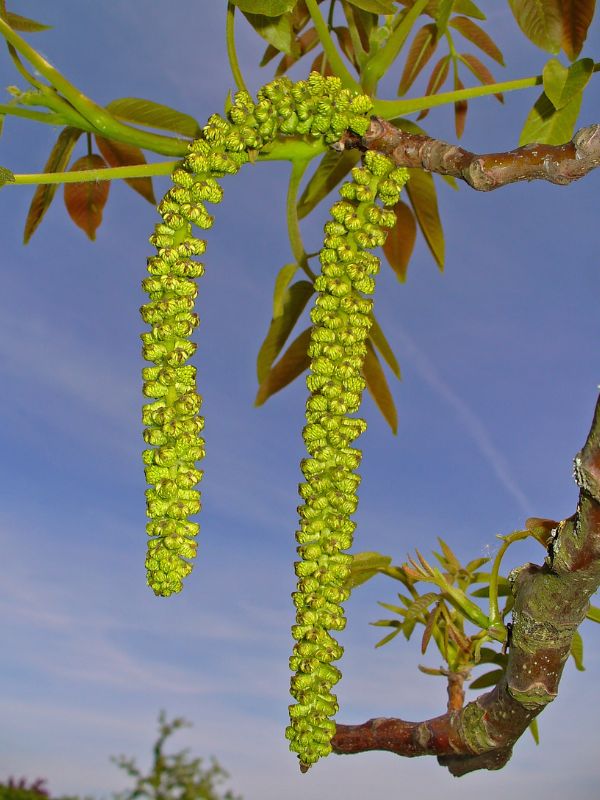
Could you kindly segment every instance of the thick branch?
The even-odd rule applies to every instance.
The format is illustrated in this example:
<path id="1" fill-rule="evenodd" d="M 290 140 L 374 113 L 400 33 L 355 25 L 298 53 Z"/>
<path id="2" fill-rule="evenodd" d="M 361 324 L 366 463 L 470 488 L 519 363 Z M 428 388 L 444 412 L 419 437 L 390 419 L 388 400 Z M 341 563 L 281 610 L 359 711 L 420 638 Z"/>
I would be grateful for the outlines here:
<path id="1" fill-rule="evenodd" d="M 556 146 L 544 144 L 529 144 L 508 152 L 477 155 L 459 147 L 429 137 L 402 131 L 387 121 L 378 117 L 372 117 L 370 128 L 362 138 L 349 132 L 345 134 L 337 145 L 338 149 L 357 148 L 381 152 L 391 157 L 399 166 L 423 168 L 431 172 L 447 175 L 463 180 L 476 190 L 489 191 L 517 181 L 540 179 L 563 185 L 573 182 L 600 165 L 600 125 L 596 124 L 580 129 L 569 143 Z"/>
<path id="2" fill-rule="evenodd" d="M 575 479 L 581 491 L 575 515 L 557 525 L 543 566 L 528 564 L 511 573 L 514 600 L 512 637 L 506 673 L 496 687 L 460 709 L 450 710 L 444 715 L 419 723 L 387 718 L 374 719 L 360 725 L 339 725 L 332 743 L 334 751 L 340 755 L 371 750 L 387 750 L 402 756 L 437 755 L 439 763 L 457 776 L 479 769 L 499 769 L 509 761 L 515 743 L 531 722 L 557 695 L 562 670 L 569 655 L 572 637 L 587 613 L 590 596 L 600 587 L 600 397 L 590 432 L 584 447 L 575 460 Z"/>

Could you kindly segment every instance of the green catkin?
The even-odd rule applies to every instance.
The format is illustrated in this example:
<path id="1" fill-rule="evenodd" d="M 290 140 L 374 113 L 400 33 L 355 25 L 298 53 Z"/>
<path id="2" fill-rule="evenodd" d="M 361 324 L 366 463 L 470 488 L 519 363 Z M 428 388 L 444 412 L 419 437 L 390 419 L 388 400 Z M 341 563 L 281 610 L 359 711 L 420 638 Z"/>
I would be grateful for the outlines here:
<path id="1" fill-rule="evenodd" d="M 296 535 L 300 560 L 295 565 L 299 584 L 293 598 L 297 609 L 296 624 L 291 630 L 296 643 L 289 663 L 292 670 L 291 693 L 297 702 L 290 707 L 290 724 L 285 733 L 304 770 L 331 751 L 331 739 L 336 730 L 333 718 L 338 709 L 337 698 L 331 691 L 342 675 L 332 662 L 341 657 L 343 649 L 329 632 L 344 630 L 345 619 L 341 603 L 350 595 L 346 587 L 352 557 L 344 551 L 352 546 L 355 524 L 350 517 L 356 509 L 359 478 L 356 472 L 362 453 L 351 444 L 366 428 L 366 421 L 352 416 L 359 408 L 365 383 L 361 370 L 366 351 L 372 300 L 364 296 L 372 293 L 380 259 L 366 250 L 382 245 L 396 218 L 392 211 L 375 204 L 394 205 L 409 174 L 386 157 L 369 151 L 364 157 L 364 166 L 352 170 L 353 181 L 340 188 L 342 199 L 331 208 L 331 220 L 326 223 L 324 245 L 320 255 L 322 273 L 314 283 L 318 294 L 311 318 L 313 325 L 309 350 L 311 365 L 307 386 L 311 394 L 307 402 L 303 437 L 309 456 L 301 465 L 305 480 L 298 489 L 304 503 L 299 507 L 300 525 Z"/>
<path id="2" fill-rule="evenodd" d="M 310 392 L 303 435 L 309 456 L 301 464 L 305 480 L 298 489 L 304 502 L 299 508 L 297 591 L 292 596 L 298 612 L 292 634 L 296 642 L 289 665 L 294 672 L 290 691 L 297 702 L 290 707 L 290 724 L 285 733 L 304 770 L 330 752 L 338 701 L 331 690 L 342 674 L 333 664 L 344 652 L 329 631 L 341 631 L 346 626 L 342 605 L 349 593 L 346 587 L 352 557 L 345 552 L 352 544 L 361 452 L 351 444 L 366 429 L 365 421 L 352 416 L 359 408 L 365 383 L 361 372 L 370 324 L 371 299 L 380 259 L 366 251 L 382 245 L 395 217 L 392 211 L 381 207 L 394 205 L 409 174 L 383 155 L 367 152 L 363 166 L 352 170 L 353 181 L 340 188 L 341 200 L 333 205 L 320 258 L 323 273 L 314 281 L 318 295 L 311 316 L 313 324 L 310 344 L 311 370 L 306 382 Z M 219 203 L 223 192 L 217 180 L 236 171 L 249 160 L 249 151 L 259 151 L 280 135 L 322 139 L 327 144 L 335 143 L 348 128 L 361 136 L 368 130 L 371 99 L 342 88 L 340 80 L 312 73 L 307 80 L 294 83 L 284 76 L 260 89 L 255 103 L 246 92 L 238 92 L 226 119 L 214 114 L 205 126 L 202 138 L 191 143 L 189 155 L 172 175 L 173 185 L 158 207 L 162 218 L 150 240 L 158 253 L 147 261 L 150 276 L 142 283 L 151 300 L 140 311 L 152 330 L 142 335 L 144 358 L 155 365 L 143 370 L 144 394 L 154 400 L 143 409 L 146 472 L 149 546 L 146 562 L 149 584 L 156 594 L 166 596 L 181 590 L 183 578 L 191 572 L 199 525 L 187 519 L 200 510 L 200 494 L 195 487 L 203 475 L 196 465 L 205 453 L 195 367 L 185 364 L 197 347 L 188 339 L 199 322 L 193 310 L 197 290 L 195 281 L 205 270 L 194 258 L 205 251 L 205 241 L 194 237 L 192 226 L 207 230 L 214 222 L 204 203 Z"/>

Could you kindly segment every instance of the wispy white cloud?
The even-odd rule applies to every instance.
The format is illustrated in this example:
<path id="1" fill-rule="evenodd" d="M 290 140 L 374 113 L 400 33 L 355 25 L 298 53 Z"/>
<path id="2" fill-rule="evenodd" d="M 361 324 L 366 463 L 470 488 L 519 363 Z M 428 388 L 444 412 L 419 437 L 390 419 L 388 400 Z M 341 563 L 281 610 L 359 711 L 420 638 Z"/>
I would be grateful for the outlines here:
<path id="1" fill-rule="evenodd" d="M 470 407 L 441 376 L 431 360 L 398 323 L 393 322 L 394 336 L 400 342 L 405 354 L 421 377 L 429 386 L 456 414 L 468 435 L 475 444 L 480 453 L 503 487 L 512 497 L 526 515 L 532 514 L 533 505 L 513 476 L 508 462 L 493 442 L 483 422 Z"/>

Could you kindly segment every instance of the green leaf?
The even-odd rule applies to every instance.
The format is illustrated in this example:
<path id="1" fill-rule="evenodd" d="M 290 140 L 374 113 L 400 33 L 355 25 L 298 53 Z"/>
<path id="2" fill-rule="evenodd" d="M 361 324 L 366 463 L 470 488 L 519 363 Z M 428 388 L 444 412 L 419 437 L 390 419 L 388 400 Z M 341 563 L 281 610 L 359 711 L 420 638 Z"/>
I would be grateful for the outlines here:
<path id="1" fill-rule="evenodd" d="M 539 732 L 538 721 L 535 717 L 531 722 L 528 728 L 533 738 L 536 745 L 539 745 L 540 740 L 539 737 Z"/>
<path id="2" fill-rule="evenodd" d="M 586 618 L 596 623 L 600 623 L 600 608 L 590 604 L 586 616 Z"/>
<path id="3" fill-rule="evenodd" d="M 401 626 L 396 627 L 392 632 L 376 643 L 375 647 L 378 648 L 388 643 L 394 638 L 401 632 L 402 628 Z"/>
<path id="4" fill-rule="evenodd" d="M 418 667 L 419 671 L 427 675 L 434 676 L 442 676 L 446 677 L 447 673 L 438 668 L 432 668 L 424 666 L 419 664 Z"/>
<path id="5" fill-rule="evenodd" d="M 273 17 L 281 15 L 292 10 L 298 0 L 231 0 L 233 4 L 243 12 L 248 12 Z"/>
<path id="6" fill-rule="evenodd" d="M 432 603 L 439 601 L 440 597 L 437 593 L 428 592 L 418 597 L 404 613 L 405 620 L 416 620 L 424 614 Z"/>
<path id="7" fill-rule="evenodd" d="M 25 32 L 38 32 L 51 29 L 53 27 L 20 15 L 13 12 L 6 12 L 6 19 L 7 22 L 13 30 Z"/>
<path id="8" fill-rule="evenodd" d="M 333 150 L 328 150 L 323 157 L 319 165 L 308 182 L 297 204 L 298 217 L 301 219 L 308 215 L 318 203 L 326 197 L 344 178 L 359 161 L 360 155 L 359 150 L 344 150 L 341 154 Z"/>
<path id="9" fill-rule="evenodd" d="M 480 676 L 469 684 L 469 689 L 481 689 L 496 685 L 502 678 L 504 674 L 504 669 L 499 669 L 488 672 Z"/>
<path id="10" fill-rule="evenodd" d="M 454 11 L 459 14 L 463 14 L 467 16 L 481 20 L 485 20 L 486 16 L 476 5 L 472 0 L 456 0 L 454 7 Z"/>
<path id="11" fill-rule="evenodd" d="M 295 339 L 281 358 L 270 370 L 260 386 L 255 399 L 255 405 L 260 406 L 271 396 L 289 384 L 309 367 L 310 361 L 307 351 L 310 340 L 311 329 L 307 328 Z"/>
<path id="12" fill-rule="evenodd" d="M 443 553 L 448 566 L 448 572 L 457 572 L 461 569 L 461 565 L 458 559 L 453 552 L 449 546 L 441 537 L 437 537 L 438 542 Z"/>
<path id="13" fill-rule="evenodd" d="M 393 0 L 347 0 L 348 3 L 363 10 L 377 14 L 385 15 L 394 14 L 396 10 L 392 1 Z"/>
<path id="14" fill-rule="evenodd" d="M 428 646 L 435 627 L 436 622 L 440 614 L 441 607 L 439 602 L 430 612 L 427 619 L 421 643 L 421 652 L 424 656 Z"/>
<path id="15" fill-rule="evenodd" d="M 582 59 L 574 63 L 568 68 L 564 67 L 557 59 L 550 59 L 543 68 L 543 82 L 544 92 L 555 108 L 559 110 L 566 106 L 577 94 L 582 92 L 589 81 L 593 71 L 594 63 L 592 59 Z"/>
<path id="16" fill-rule="evenodd" d="M 409 263 L 413 251 L 416 238 L 416 222 L 415 217 L 409 206 L 401 200 L 392 208 L 396 216 L 396 221 L 393 227 L 388 233 L 383 248 L 386 260 L 395 273 L 400 282 L 405 282 Z"/>
<path id="17" fill-rule="evenodd" d="M 458 30 L 460 34 L 474 44 L 487 55 L 501 65 L 505 65 L 502 53 L 493 40 L 483 29 L 467 17 L 461 16 L 456 16 L 449 22 L 450 26 Z"/>
<path id="18" fill-rule="evenodd" d="M 367 340 L 367 350 L 363 367 L 363 375 L 366 381 L 368 390 L 385 419 L 390 426 L 394 434 L 397 434 L 398 421 L 396 408 L 384 373 L 370 340 Z"/>
<path id="19" fill-rule="evenodd" d="M 285 301 L 288 296 L 288 287 L 298 268 L 298 264 L 290 263 L 281 268 L 276 278 L 273 295 L 273 318 L 279 317 L 283 314 Z"/>
<path id="20" fill-rule="evenodd" d="M 111 101 L 106 107 L 113 115 L 128 122 L 147 127 L 170 131 L 192 139 L 196 138 L 200 135 L 201 129 L 199 123 L 192 117 L 167 106 L 148 100 L 140 98 L 127 97 Z"/>
<path id="21" fill-rule="evenodd" d="M 488 647 L 482 647 L 479 651 L 479 659 L 478 663 L 484 664 L 485 663 L 493 663 L 503 667 L 505 667 L 508 658 L 507 654 L 496 651 Z"/>
<path id="22" fill-rule="evenodd" d="M 558 53 L 561 44 L 562 34 L 562 24 L 560 4 L 562 0 L 509 0 L 509 4 L 516 20 L 523 33 L 537 46 L 552 53 Z"/>
<path id="23" fill-rule="evenodd" d="M 14 183 L 15 181 L 14 173 L 7 168 L 0 166 L 0 187 L 8 183 Z"/>
<path id="24" fill-rule="evenodd" d="M 561 0 L 562 24 L 562 36 L 561 43 L 564 50 L 570 60 L 574 60 L 579 54 L 587 36 L 588 29 L 594 16 L 595 6 L 595 0 Z"/>
<path id="25" fill-rule="evenodd" d="M 116 167 L 148 163 L 141 149 L 134 145 L 120 142 L 95 135 L 95 139 L 100 152 L 110 166 Z M 125 178 L 126 184 L 152 204 L 156 206 L 156 202 L 151 177 L 141 177 L 139 178 Z"/>
<path id="26" fill-rule="evenodd" d="M 573 658 L 576 667 L 578 671 L 585 671 L 585 668 L 583 664 L 583 640 L 579 632 L 576 630 L 571 641 L 570 650 L 570 654 Z"/>
<path id="27" fill-rule="evenodd" d="M 306 305 L 314 290 L 313 284 L 308 281 L 298 281 L 287 289 L 283 301 L 283 309 L 279 315 L 273 317 L 267 334 L 260 348 L 257 358 L 257 376 L 260 386 L 266 380 L 272 365 L 283 347 Z"/>
<path id="28" fill-rule="evenodd" d="M 380 353 L 396 377 L 401 380 L 401 371 L 395 355 L 375 317 L 371 314 L 372 324 L 369 333 L 369 338 L 371 342 Z"/>
<path id="29" fill-rule="evenodd" d="M 381 569 L 387 567 L 391 564 L 392 558 L 376 552 L 361 552 L 352 555 L 352 561 L 350 569 L 350 574 L 346 582 L 347 588 L 353 588 L 364 583 L 379 573 Z"/>
<path id="30" fill-rule="evenodd" d="M 65 171 L 76 143 L 83 132 L 72 127 L 68 127 L 62 130 L 52 150 L 44 167 L 43 173 L 61 172 Z M 35 190 L 26 219 L 24 233 L 24 243 L 27 243 L 41 222 L 56 193 L 59 184 L 51 184 L 45 185 L 39 184 Z"/>
<path id="31" fill-rule="evenodd" d="M 406 189 L 418 223 L 428 246 L 439 268 L 443 271 L 444 261 L 444 236 L 439 213 L 435 185 L 431 174 L 423 170 L 414 168 L 408 170 L 410 178 L 406 185 Z"/>
<path id="32" fill-rule="evenodd" d="M 559 110 L 555 108 L 544 92 L 542 93 L 531 110 L 526 120 L 519 139 L 519 146 L 531 143 L 540 143 L 556 145 L 566 143 L 572 138 L 579 113 L 583 94 L 578 94 L 565 106 Z"/>
<path id="33" fill-rule="evenodd" d="M 268 16 L 263 14 L 244 12 L 245 17 L 257 33 L 278 51 L 285 53 L 292 56 L 298 49 L 292 22 L 292 17 L 289 13 L 278 16 Z"/>

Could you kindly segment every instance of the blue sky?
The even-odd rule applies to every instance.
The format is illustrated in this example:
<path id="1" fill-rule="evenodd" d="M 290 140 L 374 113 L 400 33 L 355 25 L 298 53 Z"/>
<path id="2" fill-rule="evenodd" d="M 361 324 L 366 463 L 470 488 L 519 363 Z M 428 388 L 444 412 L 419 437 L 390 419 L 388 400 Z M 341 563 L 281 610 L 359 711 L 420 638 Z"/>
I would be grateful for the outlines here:
<path id="1" fill-rule="evenodd" d="M 288 165 L 260 163 L 225 185 L 226 196 L 208 238 L 207 273 L 200 286 L 197 366 L 208 427 L 199 559 L 182 595 L 158 600 L 144 584 L 145 516 L 140 413 L 140 287 L 156 212 L 124 185 L 114 185 L 95 244 L 71 224 L 58 198 L 27 248 L 20 244 L 31 188 L 6 188 L 0 195 L 3 282 L 0 296 L 0 536 L 3 558 L 0 611 L 2 629 L 0 775 L 47 776 L 52 793 L 106 794 L 126 785 L 108 755 L 130 753 L 146 765 L 160 708 L 194 723 L 173 742 L 201 755 L 215 754 L 232 775 L 232 786 L 249 800 L 384 796 L 394 787 L 418 797 L 484 792 L 490 800 L 535 789 L 549 800 L 569 794 L 585 800 L 597 792 L 598 629 L 584 625 L 587 672 L 567 666 L 559 698 L 540 720 L 542 747 L 524 737 L 506 770 L 453 780 L 430 759 L 402 760 L 385 753 L 327 759 L 302 777 L 282 735 L 287 716 L 295 525 L 305 390 L 300 382 L 255 410 L 255 357 L 270 316 L 272 286 L 277 270 L 290 260 L 282 208 Z M 399 436 L 391 436 L 368 398 L 356 550 L 378 550 L 400 561 L 416 547 L 427 554 L 442 534 L 463 558 L 490 555 L 497 547 L 496 535 L 521 527 L 527 515 L 561 518 L 572 513 L 577 496 L 570 465 L 589 428 L 598 385 L 598 173 L 573 185 L 517 184 L 487 195 L 438 185 L 447 245 L 446 271 L 440 275 L 420 240 L 404 286 L 384 267 L 376 298 L 377 314 L 402 363 L 403 381 L 392 385 L 399 411 Z M 56 26 L 34 40 L 44 55 L 100 104 L 124 95 L 152 98 L 203 119 L 222 106 L 232 82 L 223 52 L 224 5 L 179 0 L 165 7 L 157 0 L 116 3 L 22 1 L 11 7 Z M 398 640 L 376 652 L 378 600 L 394 601 L 396 587 L 384 578 L 360 588 L 349 602 L 338 720 L 351 723 L 382 715 L 419 719 L 442 712 L 445 686 L 415 670 L 419 660 L 437 667 L 435 655 L 423 659 Z M 481 151 L 511 149 L 536 94 L 530 91 L 507 96 L 505 109 L 488 97 L 470 109 L 463 145 Z M 58 132 L 9 119 L 0 142 L 0 163 L 18 172 L 39 171 Z M 498 78 L 537 74 L 545 56 L 522 38 L 505 3 L 483 2 L 509 65 Z M 271 75 L 254 67 L 263 45 L 241 24 L 238 36 L 242 63 L 254 91 Z M 450 111 L 440 109 L 426 120 L 430 134 L 454 141 Z M 598 87 L 594 83 L 584 101 L 579 124 L 597 123 Z M 541 548 L 521 544 L 506 566 L 544 558 Z M 309 249 L 317 249 L 324 212 L 303 228 Z M 3 52 L 0 71 L 2 86 L 20 82 Z M 583 55 L 598 53 L 597 23 Z"/>

